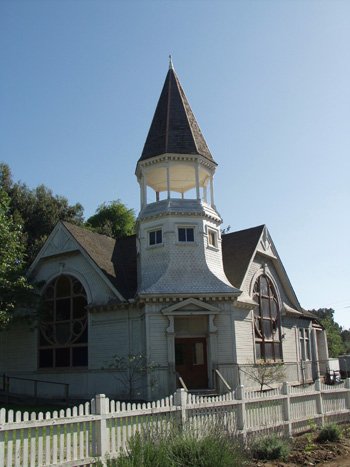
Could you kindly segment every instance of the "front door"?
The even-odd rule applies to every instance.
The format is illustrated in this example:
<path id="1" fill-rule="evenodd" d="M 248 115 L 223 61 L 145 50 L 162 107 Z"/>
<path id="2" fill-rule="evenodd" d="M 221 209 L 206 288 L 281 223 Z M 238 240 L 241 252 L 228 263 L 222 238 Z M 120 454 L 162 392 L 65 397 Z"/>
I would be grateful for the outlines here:
<path id="1" fill-rule="evenodd" d="M 176 370 L 180 375 L 184 381 L 188 389 L 203 389 L 208 387 L 207 361 L 206 342 L 206 338 L 175 338 L 175 366 Z"/>

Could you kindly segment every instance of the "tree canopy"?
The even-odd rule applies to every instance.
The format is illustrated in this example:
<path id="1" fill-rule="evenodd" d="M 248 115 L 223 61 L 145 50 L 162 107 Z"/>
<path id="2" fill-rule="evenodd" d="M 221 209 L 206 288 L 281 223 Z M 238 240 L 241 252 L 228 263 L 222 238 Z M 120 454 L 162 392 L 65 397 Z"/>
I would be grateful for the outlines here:
<path id="1" fill-rule="evenodd" d="M 25 274 L 24 246 L 21 242 L 22 231 L 20 223 L 14 219 L 10 212 L 10 198 L 4 190 L 0 188 L 0 329 L 5 328 L 8 324 L 13 316 L 12 312 L 16 306 L 20 306 L 30 302 L 33 288 L 29 283 Z"/>
<path id="2" fill-rule="evenodd" d="M 130 235 L 134 233 L 135 221 L 135 213 L 133 209 L 129 209 L 118 199 L 108 203 L 104 203 L 98 207 L 95 214 L 88 219 L 86 223 L 86 226 L 99 233 L 112 237 L 116 239 L 121 237 Z"/>
<path id="3" fill-rule="evenodd" d="M 12 179 L 10 168 L 6 163 L 0 163 L 0 188 L 4 190 L 8 195 L 10 200 L 9 209 L 14 219 L 21 223 L 23 227 L 22 230 L 21 241 L 25 246 L 25 253 L 29 264 L 33 261 L 36 255 L 59 220 L 66 221 L 79 225 L 83 225 L 83 208 L 81 204 L 69 205 L 67 198 L 57 195 L 53 195 L 53 191 L 42 184 L 32 190 L 23 182 L 14 183 Z"/>
<path id="4" fill-rule="evenodd" d="M 345 352 L 345 348 L 344 343 L 342 337 L 342 327 L 338 323 L 334 321 L 334 313 L 335 311 L 331 308 L 321 308 L 317 310 L 310 310 L 310 312 L 316 315 L 319 319 L 319 320 L 326 330 L 327 336 L 329 355 L 332 358 L 336 358 L 341 354 Z"/>

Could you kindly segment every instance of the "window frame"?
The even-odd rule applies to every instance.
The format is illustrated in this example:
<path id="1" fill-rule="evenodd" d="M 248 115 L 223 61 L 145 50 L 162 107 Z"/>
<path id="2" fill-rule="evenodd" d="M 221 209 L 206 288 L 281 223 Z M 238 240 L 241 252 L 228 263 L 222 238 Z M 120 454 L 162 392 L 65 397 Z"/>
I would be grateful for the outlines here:
<path id="1" fill-rule="evenodd" d="M 160 227 L 149 230 L 148 231 L 148 247 L 153 248 L 158 247 L 163 245 L 163 229 Z M 155 233 L 155 242 L 153 243 L 151 243 L 151 234 Z M 159 233 L 160 231 L 160 241 L 157 241 L 157 233 Z"/>
<path id="2" fill-rule="evenodd" d="M 253 290 L 253 300 L 258 304 L 253 311 L 254 329 L 254 340 L 255 358 L 259 361 L 279 362 L 283 361 L 282 347 L 281 318 L 277 295 L 273 284 L 270 278 L 265 274 L 261 274 L 255 279 Z M 262 291 L 262 279 L 266 281 L 266 289 Z"/>
<path id="3" fill-rule="evenodd" d="M 214 229 L 210 228 L 209 227 L 207 231 L 208 241 L 208 248 L 214 249 L 218 249 L 218 231 Z M 213 243 L 212 241 L 213 239 Z"/>
<path id="4" fill-rule="evenodd" d="M 88 368 L 89 362 L 88 356 L 89 350 L 89 339 L 88 312 L 86 308 L 88 303 L 86 291 L 81 281 L 72 275 L 62 274 L 52 280 L 45 288 L 43 294 L 45 301 L 42 319 L 39 323 L 38 342 L 38 361 L 37 366 L 40 371 L 75 370 Z M 69 290 L 64 290 L 65 286 L 59 283 L 63 280 L 69 281 Z M 81 364 L 73 364 L 76 357 L 78 362 L 81 357 L 87 363 Z M 84 353 L 79 356 L 79 351 Z"/>
<path id="5" fill-rule="evenodd" d="M 195 227 L 193 226 L 187 226 L 179 225 L 181 226 L 177 226 L 177 243 L 182 245 L 189 244 L 187 245 L 191 245 L 195 244 Z M 184 230 L 185 232 L 185 240 L 180 240 L 180 230 Z M 188 240 L 188 231 L 192 231 L 193 233 L 193 240 Z"/>
<path id="6" fill-rule="evenodd" d="M 306 362 L 312 360 L 311 345 L 310 333 L 310 329 L 306 328 L 299 328 L 299 343 L 300 357 L 300 361 Z"/>

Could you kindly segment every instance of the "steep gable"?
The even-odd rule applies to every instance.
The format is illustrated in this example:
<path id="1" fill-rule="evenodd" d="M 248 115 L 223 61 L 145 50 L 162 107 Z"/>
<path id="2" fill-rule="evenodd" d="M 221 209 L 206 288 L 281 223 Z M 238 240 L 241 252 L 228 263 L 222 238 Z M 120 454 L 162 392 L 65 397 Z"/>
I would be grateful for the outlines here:
<path id="1" fill-rule="evenodd" d="M 129 298 L 133 298 L 136 292 L 137 279 L 136 262 L 136 239 L 135 235 L 116 240 L 109 237 L 105 236 L 66 222 L 59 222 L 44 245 L 30 269 L 30 273 L 38 267 L 41 260 L 54 256 L 67 254 L 76 251 L 80 251 L 90 262 L 98 272 L 112 287 L 121 301 Z"/>
<path id="2" fill-rule="evenodd" d="M 263 225 L 252 228 L 226 234 L 222 236 L 222 249 L 224 269 L 226 276 L 232 285 L 239 289 L 241 288 L 242 283 L 254 254 L 259 240 L 262 234 L 265 225 Z"/>
<path id="3" fill-rule="evenodd" d="M 261 224 L 261 226 L 230 233 L 222 236 L 222 245 L 224 269 L 226 275 L 229 280 L 235 287 L 240 288 L 243 292 L 241 299 L 246 300 L 248 305 L 249 300 L 243 297 L 248 297 L 252 278 L 257 271 L 266 265 L 270 264 L 275 276 L 283 290 L 283 293 L 289 303 L 283 302 L 283 307 L 289 314 L 293 308 L 295 315 L 311 318 L 303 312 L 287 274 L 266 226 Z"/>

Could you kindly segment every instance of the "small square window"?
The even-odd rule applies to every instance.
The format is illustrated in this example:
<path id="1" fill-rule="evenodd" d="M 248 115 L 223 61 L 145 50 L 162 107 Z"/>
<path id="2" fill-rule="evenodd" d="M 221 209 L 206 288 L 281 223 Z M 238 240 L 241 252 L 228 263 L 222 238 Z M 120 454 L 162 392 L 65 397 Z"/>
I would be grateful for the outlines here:
<path id="1" fill-rule="evenodd" d="M 217 232 L 216 232 L 212 230 L 208 230 L 208 242 L 210 246 L 217 247 Z"/>
<path id="2" fill-rule="evenodd" d="M 149 232 L 149 244 L 150 246 L 153 245 L 161 244 L 162 242 L 162 229 L 159 229 Z"/>
<path id="3" fill-rule="evenodd" d="M 178 228 L 178 241 L 181 242 L 194 242 L 194 228 L 190 227 L 192 228 Z"/>

